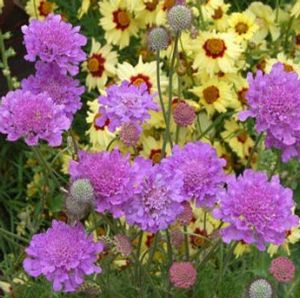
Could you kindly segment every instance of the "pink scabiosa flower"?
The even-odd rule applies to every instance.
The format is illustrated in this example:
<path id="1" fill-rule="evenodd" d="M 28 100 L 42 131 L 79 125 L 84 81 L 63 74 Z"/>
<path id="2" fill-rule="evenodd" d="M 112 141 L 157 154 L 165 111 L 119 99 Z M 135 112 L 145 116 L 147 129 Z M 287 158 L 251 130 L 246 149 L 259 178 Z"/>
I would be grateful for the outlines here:
<path id="1" fill-rule="evenodd" d="M 264 74 L 259 70 L 254 78 L 252 74 L 248 74 L 249 89 L 246 96 L 250 109 L 239 114 L 239 119 L 243 121 L 250 117 L 256 117 L 256 128 L 258 132 L 267 132 L 267 140 L 266 145 L 269 147 L 275 147 L 283 150 L 288 149 L 283 158 L 285 161 L 292 157 L 297 155 L 297 149 L 293 147 L 300 143 L 300 113 L 299 109 L 300 103 L 300 82 L 296 72 L 285 72 L 283 64 L 279 63 L 274 65 L 270 74 Z"/>
<path id="2" fill-rule="evenodd" d="M 192 125 L 196 117 L 195 109 L 191 106 L 186 103 L 187 102 L 181 101 L 174 107 L 173 114 L 174 122 L 178 125 L 185 127 Z"/>
<path id="3" fill-rule="evenodd" d="M 97 258 L 97 254 L 103 251 L 103 246 L 102 242 L 94 243 L 92 236 L 87 236 L 81 223 L 74 226 L 67 225 L 63 222 L 54 220 L 51 227 L 46 232 L 34 235 L 29 246 L 26 250 L 27 256 L 23 263 L 23 267 L 28 274 L 34 277 L 44 275 L 48 281 L 53 282 L 53 291 L 74 292 L 84 281 L 84 276 L 101 272 L 101 268 L 95 265 Z"/>
<path id="4" fill-rule="evenodd" d="M 80 178 L 84 178 L 89 179 L 94 189 L 96 202 L 96 210 L 101 213 L 108 211 L 112 213 L 114 217 L 118 217 L 123 216 L 122 205 L 131 198 L 133 192 L 134 176 L 129 161 L 129 156 L 123 157 L 118 150 L 110 152 L 91 153 L 83 151 L 79 152 L 79 162 L 75 161 L 71 161 L 70 166 L 70 173 L 73 180 Z"/>
<path id="5" fill-rule="evenodd" d="M 22 88 L 23 90 L 32 92 L 33 94 L 37 94 L 45 92 L 49 95 L 56 104 L 64 105 L 66 114 L 71 120 L 74 114 L 81 108 L 81 104 L 80 97 L 84 92 L 84 87 L 79 86 L 79 81 L 72 78 L 66 75 L 61 73 L 60 68 L 54 63 L 45 63 L 39 60 L 36 64 L 36 74 L 31 76 L 26 79 L 22 80 Z"/>
<path id="6" fill-rule="evenodd" d="M 269 271 L 278 282 L 287 283 L 291 281 L 294 277 L 295 273 L 295 267 L 293 263 L 289 258 L 281 256 L 282 257 L 276 257 L 278 258 L 272 260 L 271 267 L 270 265 Z"/>
<path id="7" fill-rule="evenodd" d="M 178 146 L 174 146 L 172 155 L 163 161 L 172 169 L 177 169 L 182 172 L 184 185 L 183 186 L 183 194 L 186 199 L 194 199 L 198 207 L 213 207 L 216 201 L 216 195 L 224 185 L 226 178 L 223 168 L 226 164 L 226 160 L 218 158 L 215 150 L 208 144 L 200 142 L 193 143 L 189 143 L 182 148 Z"/>
<path id="8" fill-rule="evenodd" d="M 184 225 L 188 225 L 191 221 L 193 218 L 193 211 L 191 206 L 189 202 L 183 202 L 182 206 L 184 207 L 183 211 L 179 216 L 178 218 L 177 218 L 180 223 Z"/>
<path id="9" fill-rule="evenodd" d="M 29 146 L 37 145 L 40 139 L 48 142 L 50 146 L 59 146 L 62 142 L 62 133 L 70 127 L 70 121 L 64 113 L 64 106 L 55 104 L 46 92 L 35 95 L 28 91 L 17 90 L 9 92 L 6 96 L 2 98 L 0 105 L 0 132 L 7 135 L 7 139 L 10 141 L 15 141 L 23 137 L 25 141 Z"/>
<path id="10" fill-rule="evenodd" d="M 125 235 L 119 234 L 114 236 L 114 240 L 116 248 L 116 250 L 124 256 L 127 257 L 132 253 L 133 248 L 129 238 Z"/>
<path id="11" fill-rule="evenodd" d="M 169 271 L 169 277 L 171 282 L 176 288 L 180 288 L 185 289 L 192 287 L 195 283 L 197 278 L 197 272 L 192 263 L 190 262 L 174 262 L 170 268 Z"/>
<path id="12" fill-rule="evenodd" d="M 127 202 L 124 207 L 126 219 L 129 224 L 136 224 L 144 231 L 155 233 L 160 230 L 164 230 L 175 221 L 177 217 L 183 210 L 181 203 L 185 200 L 181 193 L 181 189 L 183 184 L 181 172 L 175 170 L 172 172 L 162 164 L 158 164 L 153 166 L 151 161 L 141 158 L 137 158 L 134 163 L 133 168 L 135 175 L 135 188 L 133 197 Z"/>
<path id="13" fill-rule="evenodd" d="M 141 84 L 140 86 L 136 86 L 126 81 L 123 81 L 120 86 L 116 85 L 113 85 L 106 89 L 106 96 L 99 96 L 99 102 L 101 106 L 99 112 L 100 117 L 97 118 L 96 124 L 101 128 L 108 120 L 110 121 L 108 126 L 109 130 L 113 132 L 124 123 L 135 123 L 139 125 L 143 125 L 144 121 L 150 118 L 149 110 L 158 111 L 158 106 L 153 100 L 153 95 L 149 94 L 146 84 Z"/>
<path id="14" fill-rule="evenodd" d="M 270 243 L 280 246 L 285 240 L 286 232 L 299 224 L 299 218 L 293 214 L 292 210 L 294 206 L 293 195 L 291 190 L 280 185 L 279 176 L 273 176 L 270 182 L 267 176 L 264 172 L 256 172 L 252 170 L 246 170 L 243 175 L 239 176 L 238 178 L 232 177 L 228 179 L 227 190 L 219 193 L 220 205 L 218 209 L 215 209 L 213 213 L 216 218 L 221 220 L 228 224 L 227 227 L 221 230 L 221 234 L 224 242 L 228 243 L 233 240 L 237 241 L 242 240 L 248 244 L 255 244 L 259 250 L 265 250 L 265 244 Z"/>
<path id="15" fill-rule="evenodd" d="M 142 131 L 141 127 L 137 125 L 134 123 L 127 123 L 123 125 L 122 126 L 120 132 L 120 140 L 127 146 L 135 146 L 138 142 L 140 135 Z"/>
<path id="16" fill-rule="evenodd" d="M 50 14 L 44 21 L 34 20 L 36 19 L 31 20 L 29 26 L 25 25 L 21 28 L 24 35 L 24 40 L 27 53 L 25 57 L 26 60 L 34 62 L 38 58 L 47 63 L 55 62 L 60 68 L 62 73 L 68 72 L 72 75 L 76 75 L 79 69 L 78 64 L 86 59 L 86 55 L 81 47 L 87 44 L 87 38 L 79 33 L 80 27 L 72 27 L 72 25 L 63 21 L 62 20 L 60 15 L 56 15 Z"/>

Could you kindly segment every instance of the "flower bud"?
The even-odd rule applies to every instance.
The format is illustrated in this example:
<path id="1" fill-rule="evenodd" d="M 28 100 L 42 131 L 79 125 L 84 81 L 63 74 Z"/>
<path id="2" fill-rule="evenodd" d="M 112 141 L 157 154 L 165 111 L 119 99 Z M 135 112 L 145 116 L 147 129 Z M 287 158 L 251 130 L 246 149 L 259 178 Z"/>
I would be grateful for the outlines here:
<path id="1" fill-rule="evenodd" d="M 260 278 L 255 280 L 248 286 L 246 297 L 249 298 L 272 298 L 273 296 L 273 290 L 272 286 L 269 281 L 263 278 Z"/>

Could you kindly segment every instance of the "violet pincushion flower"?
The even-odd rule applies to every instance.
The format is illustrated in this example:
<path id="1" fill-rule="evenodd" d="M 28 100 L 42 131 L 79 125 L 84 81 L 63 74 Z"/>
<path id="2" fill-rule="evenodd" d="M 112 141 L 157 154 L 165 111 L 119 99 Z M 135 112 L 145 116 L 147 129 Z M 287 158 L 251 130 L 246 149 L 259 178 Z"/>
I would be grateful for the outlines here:
<path id="1" fill-rule="evenodd" d="M 0 132 L 7 135 L 7 139 L 10 141 L 15 141 L 23 137 L 25 141 L 30 147 L 38 144 L 39 140 L 44 140 L 48 142 L 50 146 L 59 146 L 62 142 L 62 135 L 63 131 L 69 129 L 71 123 L 64 112 L 64 106 L 55 104 L 46 92 L 35 95 L 28 91 L 18 90 L 9 92 L 6 96 L 2 98 L 0 105 Z"/>
<path id="2" fill-rule="evenodd" d="M 239 119 L 243 121 L 250 117 L 256 117 L 256 128 L 258 132 L 267 132 L 267 146 L 282 149 L 286 147 L 290 147 L 300 141 L 300 113 L 299 109 L 300 103 L 300 81 L 296 72 L 285 72 L 283 64 L 278 63 L 274 65 L 270 74 L 264 74 L 258 70 L 255 79 L 251 73 L 248 74 L 249 89 L 246 96 L 250 109 L 239 114 Z M 286 153 L 285 160 L 297 154 L 291 151 Z"/>
<path id="3" fill-rule="evenodd" d="M 87 236 L 81 223 L 74 226 L 70 226 L 63 222 L 54 220 L 50 228 L 46 232 L 34 235 L 29 246 L 26 250 L 27 256 L 23 263 L 23 267 L 28 274 L 34 277 L 44 275 L 48 281 L 53 282 L 53 291 L 74 292 L 84 281 L 84 276 L 101 272 L 101 268 L 95 265 L 97 258 L 97 254 L 103 251 L 103 245 L 101 242 L 95 243 L 92 236 Z"/>
<path id="4" fill-rule="evenodd" d="M 216 201 L 216 195 L 225 182 L 226 178 L 223 168 L 227 162 L 224 159 L 218 158 L 215 150 L 208 144 L 200 142 L 196 142 L 194 143 L 189 143 L 182 148 L 178 146 L 174 146 L 172 155 L 163 161 L 169 165 L 173 169 L 177 169 L 182 172 L 184 184 L 183 187 L 183 195 L 188 199 L 195 199 L 197 207 L 213 207 Z"/>
<path id="5" fill-rule="evenodd" d="M 183 208 L 181 203 L 185 200 L 181 193 L 183 182 L 182 176 L 180 172 L 175 170 L 172 173 L 164 164 L 158 164 L 153 166 L 151 161 L 141 158 L 137 158 L 134 163 L 133 168 L 135 172 L 135 189 L 134 194 L 130 200 L 124 205 L 126 219 L 129 224 L 136 224 L 144 231 L 155 233 L 160 230 L 164 230 L 165 229 L 176 220 L 177 216 L 182 213 Z"/>
<path id="6" fill-rule="evenodd" d="M 27 52 L 24 59 L 34 62 L 38 58 L 43 61 L 48 63 L 55 62 L 59 67 L 63 73 L 69 72 L 72 75 L 76 75 L 79 70 L 78 64 L 86 59 L 86 55 L 81 47 L 86 45 L 87 41 L 86 37 L 79 33 L 80 27 L 78 26 L 74 27 L 70 24 L 63 21 L 62 20 L 60 15 L 49 14 L 44 21 L 36 20 L 31 20 L 28 26 L 26 25 L 22 26 L 22 31 L 24 35 L 24 41 Z"/>
<path id="7" fill-rule="evenodd" d="M 80 97 L 84 92 L 84 87 L 79 86 L 79 81 L 72 78 L 64 74 L 62 74 L 60 68 L 54 63 L 45 63 L 41 61 L 38 61 L 35 66 L 36 68 L 36 74 L 30 76 L 22 81 L 22 88 L 23 90 L 32 92 L 33 94 L 37 94 L 45 92 L 49 95 L 56 104 L 64 105 L 66 114 L 70 119 L 72 119 L 77 110 L 81 109 L 81 104 Z"/>
<path id="8" fill-rule="evenodd" d="M 269 243 L 280 245 L 285 241 L 286 232 L 299 224 L 299 218 L 293 214 L 292 210 L 294 206 L 293 195 L 291 190 L 280 185 L 279 176 L 273 176 L 270 182 L 267 176 L 264 172 L 256 172 L 252 170 L 246 170 L 243 175 L 237 178 L 233 177 L 228 179 L 227 190 L 219 193 L 219 208 L 213 211 L 214 217 L 225 222 L 228 226 L 221 230 L 221 235 L 225 244 L 233 240 L 237 241 L 242 240 L 248 244 L 255 244 L 259 250 L 265 250 L 265 245 Z"/>
<path id="9" fill-rule="evenodd" d="M 79 154 L 79 162 L 75 161 L 71 161 L 70 166 L 70 173 L 73 180 L 80 178 L 84 178 L 89 179 L 94 189 L 96 202 L 96 210 L 101 213 L 108 211 L 112 213 L 114 217 L 119 217 L 123 215 L 122 207 L 125 202 L 131 198 L 133 192 L 134 176 L 129 161 L 129 156 L 123 157 L 117 149 L 111 152 L 90 153 L 82 150 Z"/>
<path id="10" fill-rule="evenodd" d="M 107 94 L 99 97 L 99 102 L 101 106 L 99 112 L 100 117 L 97 118 L 96 124 L 101 128 L 108 120 L 110 121 L 108 126 L 109 130 L 113 132 L 123 124 L 130 123 L 141 125 L 145 122 L 144 121 L 150 118 L 149 110 L 158 111 L 158 106 L 153 100 L 153 95 L 149 94 L 147 87 L 144 83 L 139 86 L 136 86 L 126 81 L 123 81 L 120 86 L 116 85 L 112 85 L 105 90 Z"/>

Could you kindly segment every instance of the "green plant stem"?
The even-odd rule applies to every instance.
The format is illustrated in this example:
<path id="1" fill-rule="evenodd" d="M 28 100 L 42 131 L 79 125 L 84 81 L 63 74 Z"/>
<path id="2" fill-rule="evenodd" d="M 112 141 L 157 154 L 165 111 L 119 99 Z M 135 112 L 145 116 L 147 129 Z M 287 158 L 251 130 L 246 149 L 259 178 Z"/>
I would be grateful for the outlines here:
<path id="1" fill-rule="evenodd" d="M 154 237 L 154 239 L 153 244 L 152 244 L 150 249 L 149 258 L 147 264 L 147 266 L 151 265 L 152 262 L 154 257 L 158 242 L 159 236 L 159 232 L 157 232 Z"/>
<path id="2" fill-rule="evenodd" d="M 259 144 L 262 139 L 263 135 L 263 133 L 260 133 L 256 140 L 256 141 L 252 149 L 248 158 L 247 165 L 246 163 L 246 168 L 249 168 L 250 167 L 253 156 Z"/>
<path id="3" fill-rule="evenodd" d="M 185 224 L 183 228 L 184 230 L 184 236 L 185 252 L 185 257 L 186 261 L 189 261 L 189 243 L 188 238 L 189 236 L 187 231 L 187 227 Z"/>
<path id="4" fill-rule="evenodd" d="M 227 116 L 231 116 L 236 112 L 226 112 L 228 113 L 221 114 L 216 118 L 214 122 L 210 125 L 209 126 L 207 129 L 202 132 L 198 138 L 199 141 L 202 137 L 203 137 L 215 127 L 221 123 L 226 117 Z"/>
<path id="5" fill-rule="evenodd" d="M 220 240 L 216 242 L 209 251 L 204 257 L 200 263 L 199 261 L 198 268 L 202 268 L 203 266 L 210 258 L 222 243 L 222 240 Z"/>
<path id="6" fill-rule="evenodd" d="M 165 107 L 163 101 L 162 93 L 161 89 L 160 74 L 160 51 L 157 51 L 156 56 L 156 71 L 157 83 L 158 93 L 160 104 L 162 110 L 163 116 L 165 123 L 167 123 L 167 120 Z"/>
<path id="7" fill-rule="evenodd" d="M 162 149 L 162 157 L 166 156 L 165 155 L 167 143 L 168 135 L 171 147 L 173 147 L 170 130 L 171 112 L 172 105 L 173 87 L 173 77 L 175 65 L 176 57 L 177 59 L 178 48 L 178 44 L 180 33 L 176 33 L 174 44 L 174 48 L 170 66 L 169 76 L 168 101 L 168 108 L 166 116 L 166 125 L 165 136 Z"/>
<path id="8" fill-rule="evenodd" d="M 119 139 L 120 138 L 116 137 L 112 139 L 109 143 L 106 148 L 106 151 L 108 151 L 113 143 Z"/>
<path id="9" fill-rule="evenodd" d="M 3 74 L 6 79 L 9 91 L 13 89 L 13 84 L 12 80 L 8 63 L 8 58 L 6 54 L 5 44 L 4 42 L 4 38 L 1 28 L 0 31 L 0 46 L 1 58 L 3 65 Z M 4 72 L 6 71 L 7 73 Z"/>
<path id="10" fill-rule="evenodd" d="M 6 229 L 0 228 L 0 232 L 7 235 L 8 236 L 14 238 L 23 242 L 27 243 L 31 242 L 29 240 L 23 237 L 8 231 Z"/>
<path id="11" fill-rule="evenodd" d="M 179 138 L 180 127 L 178 124 L 176 127 L 175 143 L 176 144 L 178 144 Z"/>
<path id="12" fill-rule="evenodd" d="M 140 255 L 142 242 L 143 236 L 143 231 L 140 232 L 140 233 L 136 255 L 134 266 L 135 270 L 135 278 L 138 284 L 139 287 L 140 285 L 141 275 L 140 277 L 141 272 L 140 265 L 141 267 L 140 260 Z"/>
<path id="13" fill-rule="evenodd" d="M 269 175 L 269 181 L 271 180 L 277 169 L 280 164 L 281 157 L 280 153 L 278 153 L 275 165 L 274 166 Z"/>

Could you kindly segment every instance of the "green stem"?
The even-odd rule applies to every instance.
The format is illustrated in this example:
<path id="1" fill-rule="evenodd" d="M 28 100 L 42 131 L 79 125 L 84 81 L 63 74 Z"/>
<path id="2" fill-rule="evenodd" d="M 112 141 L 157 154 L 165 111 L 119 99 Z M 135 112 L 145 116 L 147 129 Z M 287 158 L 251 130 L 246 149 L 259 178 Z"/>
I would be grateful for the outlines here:
<path id="1" fill-rule="evenodd" d="M 176 144 L 178 144 L 179 138 L 180 127 L 178 124 L 176 127 L 175 143 Z"/>
<path id="2" fill-rule="evenodd" d="M 139 287 L 140 285 L 140 281 L 141 277 L 140 275 L 141 271 L 140 266 L 141 266 L 140 261 L 140 255 L 142 242 L 143 236 L 143 231 L 141 231 L 140 234 L 138 244 L 136 255 L 135 264 L 134 263 L 135 273 L 135 278 L 138 284 Z"/>
<path id="3" fill-rule="evenodd" d="M 256 141 L 252 149 L 248 158 L 247 165 L 246 163 L 246 168 L 249 168 L 251 164 L 252 159 L 257 147 L 258 147 L 259 144 L 263 136 L 263 133 L 260 133 L 256 140 Z"/>
<path id="4" fill-rule="evenodd" d="M 2 228 L 0 228 L 0 232 L 7 235 L 8 236 L 14 238 L 23 242 L 27 243 L 31 242 L 28 239 L 24 238 L 23 237 L 8 231 Z"/>
<path id="5" fill-rule="evenodd" d="M 165 136 L 162 149 L 162 157 L 166 156 L 165 155 L 167 143 L 167 136 L 169 136 L 169 139 L 171 147 L 173 147 L 172 140 L 170 134 L 170 130 L 171 110 L 172 105 L 173 87 L 173 78 L 175 63 L 177 55 L 178 49 L 178 44 L 180 33 L 176 33 L 175 40 L 174 49 L 171 61 L 170 69 L 169 74 L 168 103 L 168 108 L 166 118 L 166 125 Z"/>
<path id="6" fill-rule="evenodd" d="M 172 263 L 173 257 L 173 255 L 171 241 L 169 230 L 167 229 L 166 231 L 167 245 L 168 262 L 168 264 L 169 265 L 168 268 Z"/>
<path id="7" fill-rule="evenodd" d="M 150 249 L 149 258 L 147 262 L 147 266 L 150 266 L 153 260 L 157 246 L 158 242 L 159 234 L 159 232 L 157 232 L 154 237 L 154 239 L 153 244 L 152 244 Z"/>
<path id="8" fill-rule="evenodd" d="M 12 80 L 8 63 L 8 58 L 6 54 L 5 44 L 4 41 L 5 39 L 1 29 L 0 30 L 0 46 L 1 58 L 3 66 L 3 74 L 6 79 L 9 91 L 13 89 L 13 84 Z"/>
<path id="9" fill-rule="evenodd" d="M 119 139 L 120 138 L 116 137 L 112 139 L 109 143 L 106 148 L 106 151 L 108 151 L 113 143 Z"/>
<path id="10" fill-rule="evenodd" d="M 185 255 L 186 261 L 189 261 L 189 243 L 188 238 L 189 236 L 187 231 L 187 227 L 185 224 L 183 228 L 184 230 L 184 237 L 185 251 Z"/>
<path id="11" fill-rule="evenodd" d="M 279 152 L 277 157 L 276 162 L 269 175 L 269 181 L 271 180 L 277 169 L 280 164 L 281 156 Z"/>
<path id="12" fill-rule="evenodd" d="M 161 89 L 160 76 L 160 53 L 161 52 L 157 51 L 156 60 L 156 67 L 157 85 L 159 98 L 160 104 L 162 111 L 165 123 L 167 123 L 167 120 L 165 107 L 163 101 L 162 93 Z"/>

